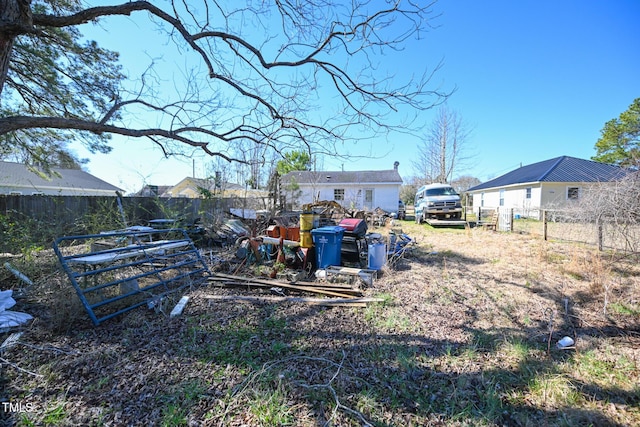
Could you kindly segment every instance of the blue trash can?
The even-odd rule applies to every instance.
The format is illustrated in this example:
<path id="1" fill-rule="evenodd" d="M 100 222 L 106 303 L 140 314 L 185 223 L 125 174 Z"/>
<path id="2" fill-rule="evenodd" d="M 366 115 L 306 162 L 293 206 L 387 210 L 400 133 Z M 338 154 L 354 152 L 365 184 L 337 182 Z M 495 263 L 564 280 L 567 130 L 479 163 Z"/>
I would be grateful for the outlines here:
<path id="1" fill-rule="evenodd" d="M 312 238 L 314 243 L 316 255 L 317 268 L 325 268 L 332 265 L 337 266 L 341 265 L 341 245 L 344 232 L 344 228 L 337 226 L 326 226 L 311 230 Z"/>
<path id="2" fill-rule="evenodd" d="M 374 270 L 379 270 L 383 268 L 386 264 L 387 260 L 387 252 L 385 243 L 372 243 L 368 245 L 368 268 Z"/>

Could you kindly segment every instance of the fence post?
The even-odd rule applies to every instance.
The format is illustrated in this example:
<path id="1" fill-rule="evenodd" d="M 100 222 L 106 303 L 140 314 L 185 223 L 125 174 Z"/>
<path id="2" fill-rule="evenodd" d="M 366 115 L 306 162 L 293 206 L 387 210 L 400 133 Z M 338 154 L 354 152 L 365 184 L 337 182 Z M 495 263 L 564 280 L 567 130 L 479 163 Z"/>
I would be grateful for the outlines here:
<path id="1" fill-rule="evenodd" d="M 543 238 L 546 242 L 547 240 L 547 210 L 543 210 L 542 221 L 543 219 Z"/>
<path id="2" fill-rule="evenodd" d="M 602 221 L 598 218 L 596 221 L 597 230 L 598 236 L 597 235 L 598 243 L 598 249 L 599 251 L 603 251 L 603 226 Z"/>
<path id="3" fill-rule="evenodd" d="M 510 232 L 513 232 L 514 228 L 514 209 L 512 208 L 510 208 L 510 213 L 509 211 L 510 219 Z"/>

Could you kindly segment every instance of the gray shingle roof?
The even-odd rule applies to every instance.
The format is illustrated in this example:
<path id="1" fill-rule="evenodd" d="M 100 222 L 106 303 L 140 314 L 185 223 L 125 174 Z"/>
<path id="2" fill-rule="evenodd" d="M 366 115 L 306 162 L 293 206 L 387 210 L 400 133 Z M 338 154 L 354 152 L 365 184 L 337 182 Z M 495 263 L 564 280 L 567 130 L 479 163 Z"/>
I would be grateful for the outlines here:
<path id="1" fill-rule="evenodd" d="M 503 187 L 511 185 L 538 182 L 606 182 L 618 180 L 626 174 L 626 170 L 620 167 L 608 164 L 566 156 L 559 157 L 524 166 L 491 180 L 473 187 L 467 191 L 473 191 L 490 188 Z"/>
<path id="2" fill-rule="evenodd" d="M 361 184 L 368 183 L 393 183 L 402 184 L 402 179 L 395 168 L 390 170 L 366 171 L 296 171 L 287 173 L 282 177 L 282 181 L 286 182 L 294 179 L 297 183 L 306 184 L 348 184 L 357 183 Z"/>
<path id="3" fill-rule="evenodd" d="M 0 187 L 8 187 L 23 188 L 27 191 L 39 191 L 61 189 L 72 189 L 79 192 L 91 192 L 93 189 L 101 192 L 112 192 L 115 197 L 115 191 L 119 191 L 120 189 L 82 170 L 54 168 L 51 170 L 58 173 L 61 176 L 51 176 L 50 179 L 46 179 L 28 169 L 24 164 L 0 161 Z"/>

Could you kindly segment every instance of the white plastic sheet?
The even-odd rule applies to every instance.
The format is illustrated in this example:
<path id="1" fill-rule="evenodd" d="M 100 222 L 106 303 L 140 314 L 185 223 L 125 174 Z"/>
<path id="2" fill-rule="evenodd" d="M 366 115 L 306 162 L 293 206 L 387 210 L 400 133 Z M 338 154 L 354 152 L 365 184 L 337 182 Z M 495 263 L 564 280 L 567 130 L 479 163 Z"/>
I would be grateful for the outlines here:
<path id="1" fill-rule="evenodd" d="M 8 310 L 16 304 L 16 302 L 12 295 L 13 295 L 13 290 L 6 290 L 4 291 L 0 291 L 0 332 L 3 332 L 15 327 L 19 326 L 33 319 L 33 317 L 26 313 Z"/>

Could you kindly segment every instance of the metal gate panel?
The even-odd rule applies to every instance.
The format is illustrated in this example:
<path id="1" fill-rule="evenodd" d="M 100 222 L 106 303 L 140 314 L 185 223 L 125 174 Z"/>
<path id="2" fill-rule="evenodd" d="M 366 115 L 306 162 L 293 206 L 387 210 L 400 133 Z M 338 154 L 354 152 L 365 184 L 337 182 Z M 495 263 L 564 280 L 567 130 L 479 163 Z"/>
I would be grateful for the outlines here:
<path id="1" fill-rule="evenodd" d="M 141 306 L 151 304 L 169 294 L 185 288 L 198 285 L 205 281 L 210 272 L 199 252 L 186 232 L 180 229 L 156 230 L 152 228 L 142 231 L 122 231 L 103 233 L 95 235 L 69 236 L 57 238 L 53 245 L 54 250 L 61 264 L 91 320 L 96 325 Z"/>

